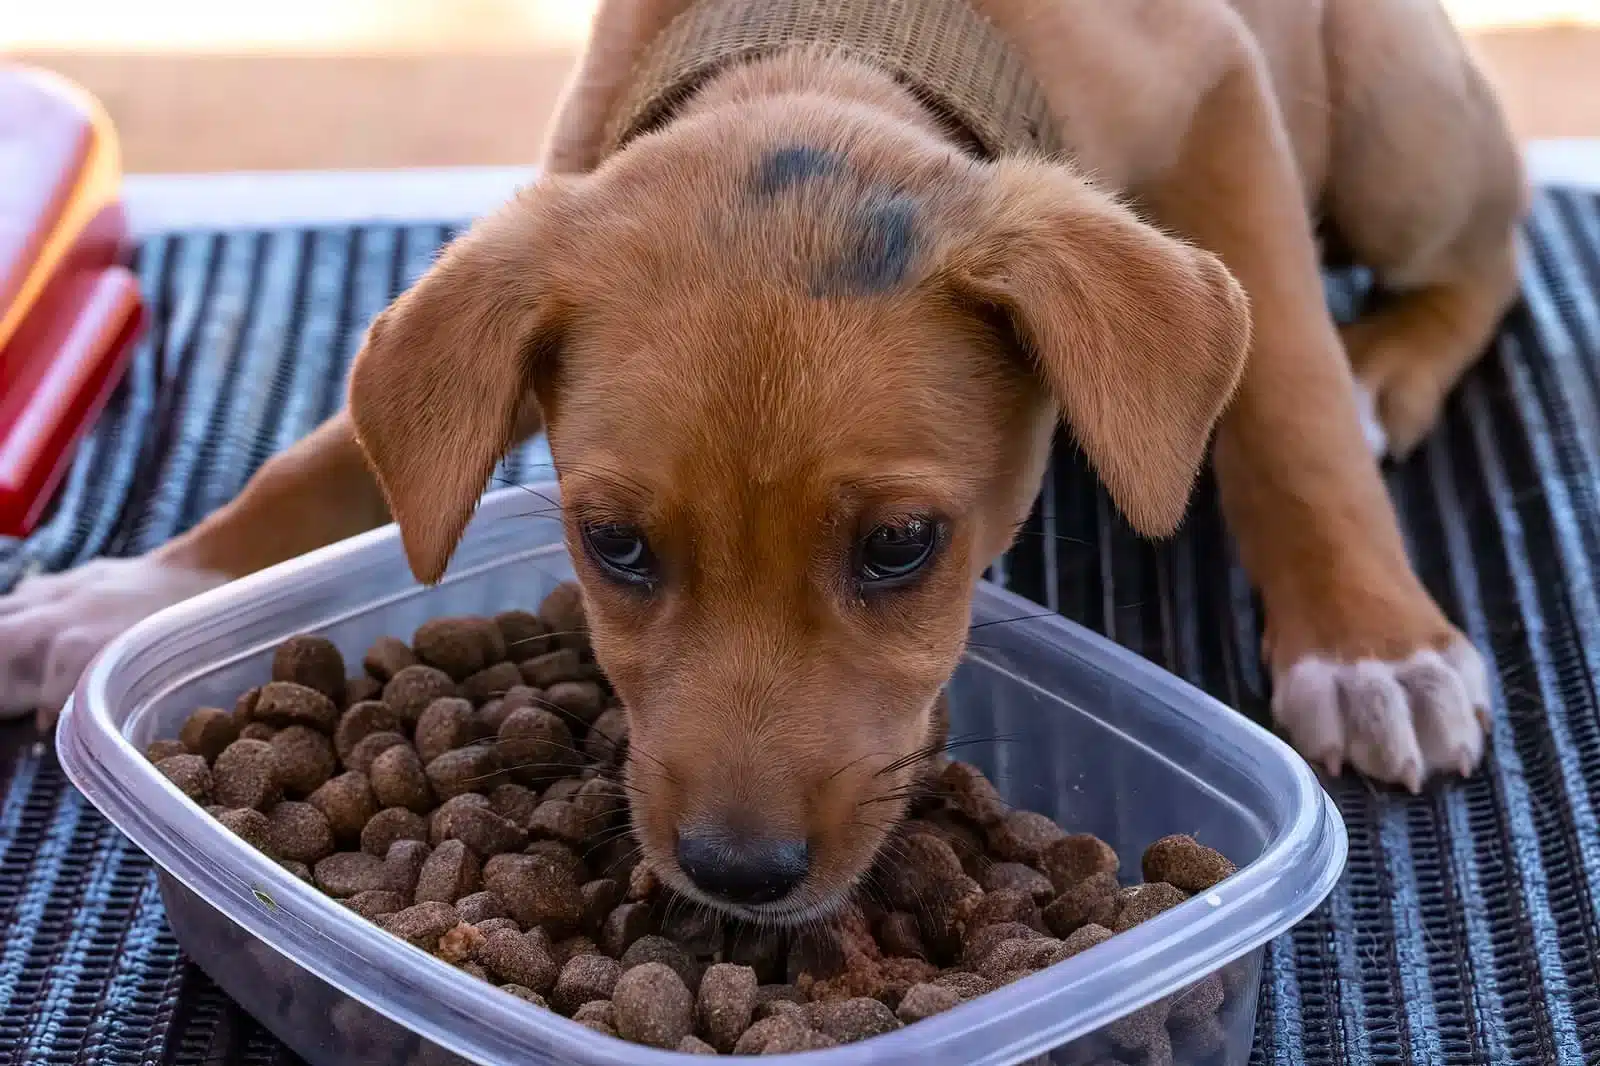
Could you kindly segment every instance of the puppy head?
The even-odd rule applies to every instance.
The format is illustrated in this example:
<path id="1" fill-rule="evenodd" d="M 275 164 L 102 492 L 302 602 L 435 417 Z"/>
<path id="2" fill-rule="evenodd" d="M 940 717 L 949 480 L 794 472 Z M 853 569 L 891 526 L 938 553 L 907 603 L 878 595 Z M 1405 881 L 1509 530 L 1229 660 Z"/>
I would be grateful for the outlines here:
<path id="1" fill-rule="evenodd" d="M 676 889 L 750 916 L 797 920 L 835 903 L 871 864 L 929 756 L 932 704 L 964 648 L 973 582 L 1010 540 L 1031 504 L 1054 425 L 1063 415 L 1127 517 L 1144 532 L 1166 534 L 1179 522 L 1212 427 L 1239 376 L 1249 331 L 1242 293 L 1216 259 L 1157 232 L 1062 168 L 1041 162 L 972 163 L 935 141 L 833 105 L 800 101 L 736 122 L 704 115 L 639 141 L 589 177 L 545 180 L 456 242 L 429 273 L 374 323 L 351 380 L 351 411 L 420 579 L 437 579 L 490 474 L 534 404 L 544 417 L 562 486 L 567 539 L 580 578 L 597 655 L 630 710 L 633 820 L 648 857 Z"/>

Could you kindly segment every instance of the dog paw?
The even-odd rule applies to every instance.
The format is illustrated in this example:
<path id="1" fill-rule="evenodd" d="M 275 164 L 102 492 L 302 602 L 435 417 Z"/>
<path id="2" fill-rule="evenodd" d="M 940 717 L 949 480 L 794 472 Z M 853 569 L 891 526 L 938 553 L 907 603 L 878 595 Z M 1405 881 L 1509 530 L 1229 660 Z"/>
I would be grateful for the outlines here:
<path id="1" fill-rule="evenodd" d="M 1436 772 L 1469 776 L 1482 760 L 1489 720 L 1488 680 L 1482 658 L 1468 642 L 1459 638 L 1440 651 L 1422 650 L 1399 662 L 1369 659 L 1343 663 L 1315 654 L 1302 657 L 1285 671 L 1276 685 L 1272 703 L 1273 715 L 1295 746 L 1309 761 L 1337 777 L 1348 764 L 1372 779 L 1402 785 L 1414 793 Z"/>
<path id="2" fill-rule="evenodd" d="M 65 573 L 27 578 L 9 595 L 0 598 L 0 718 L 14 718 L 37 710 L 41 725 L 49 725 L 70 695 L 85 667 L 109 641 L 138 621 L 158 611 L 227 581 L 223 575 L 180 568 L 148 558 L 97 560 Z"/>

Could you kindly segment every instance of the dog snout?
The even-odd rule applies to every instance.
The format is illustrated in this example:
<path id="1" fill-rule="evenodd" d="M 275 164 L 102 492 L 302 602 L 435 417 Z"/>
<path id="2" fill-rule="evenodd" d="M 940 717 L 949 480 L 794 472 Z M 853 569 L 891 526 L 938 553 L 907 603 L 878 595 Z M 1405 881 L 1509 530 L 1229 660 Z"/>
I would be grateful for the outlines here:
<path id="1" fill-rule="evenodd" d="M 716 825 L 696 825 L 680 830 L 675 856 L 684 874 L 699 890 L 716 899 L 735 904 L 751 905 L 774 902 L 785 897 L 805 879 L 810 869 L 810 848 L 805 838 L 784 835 L 743 832 Z"/>

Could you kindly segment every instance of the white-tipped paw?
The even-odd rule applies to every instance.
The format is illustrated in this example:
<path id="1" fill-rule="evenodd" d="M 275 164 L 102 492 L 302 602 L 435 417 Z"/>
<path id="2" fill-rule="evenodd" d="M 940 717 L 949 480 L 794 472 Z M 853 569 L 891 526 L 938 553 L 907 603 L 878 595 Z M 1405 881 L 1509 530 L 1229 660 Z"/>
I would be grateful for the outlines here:
<path id="1" fill-rule="evenodd" d="M 65 573 L 27 578 L 9 595 L 0 597 L 0 718 L 13 718 L 38 710 L 43 721 L 51 721 L 73 690 L 85 667 L 108 642 L 142 618 L 227 581 L 222 575 L 179 568 L 145 558 L 97 560 Z"/>
<path id="2" fill-rule="evenodd" d="M 1370 778 L 1403 786 L 1416 793 L 1435 772 L 1469 776 L 1482 760 L 1490 718 L 1487 678 L 1481 657 L 1469 643 L 1460 639 L 1441 651 L 1423 650 L 1402 661 L 1366 660 L 1342 663 L 1320 655 L 1306 655 L 1287 670 L 1277 682 L 1272 702 L 1273 715 L 1295 746 L 1309 761 L 1336 777 L 1348 764 Z"/>

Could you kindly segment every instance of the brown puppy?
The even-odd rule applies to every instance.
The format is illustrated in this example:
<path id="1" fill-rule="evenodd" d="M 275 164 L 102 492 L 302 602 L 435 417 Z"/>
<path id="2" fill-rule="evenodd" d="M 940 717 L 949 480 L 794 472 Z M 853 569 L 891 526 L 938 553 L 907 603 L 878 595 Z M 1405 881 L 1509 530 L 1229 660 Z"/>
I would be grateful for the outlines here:
<path id="1" fill-rule="evenodd" d="M 1277 719 L 1308 758 L 1417 788 L 1432 771 L 1468 774 L 1481 759 L 1488 700 L 1482 662 L 1413 576 L 1368 445 L 1403 455 L 1428 431 L 1445 393 L 1481 350 L 1515 292 L 1514 231 L 1526 200 L 1520 166 L 1497 107 L 1438 7 L 1406 0 L 973 1 L 1037 79 L 1067 151 L 1062 158 L 974 159 L 919 97 L 867 62 L 787 53 L 721 69 L 654 131 L 607 155 L 608 131 L 641 55 L 690 0 L 607 0 L 551 141 L 545 177 L 453 245 L 426 276 L 373 323 L 351 381 L 350 410 L 265 467 L 240 498 L 155 556 L 28 582 L 0 606 L 0 681 L 7 702 L 58 702 L 92 650 L 140 615 L 193 590 L 395 518 L 418 577 L 438 578 L 498 458 L 543 423 L 561 476 L 569 537 L 599 655 L 631 709 L 636 823 L 649 856 L 676 887 L 749 913 L 789 919 L 825 908 L 864 872 L 899 813 L 889 795 L 919 767 L 886 768 L 928 742 L 930 704 L 963 650 L 971 586 L 1028 513 L 1056 420 L 1064 417 L 1130 521 L 1153 536 L 1176 527 L 1212 435 L 1226 514 L 1265 604 Z M 1340 337 L 1323 306 L 1313 216 L 1390 290 L 1389 301 Z M 41 684 L 17 683 L 44 659 Z"/>

